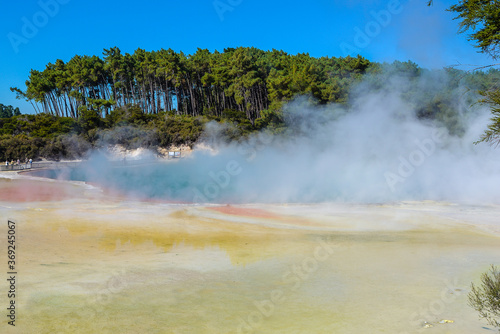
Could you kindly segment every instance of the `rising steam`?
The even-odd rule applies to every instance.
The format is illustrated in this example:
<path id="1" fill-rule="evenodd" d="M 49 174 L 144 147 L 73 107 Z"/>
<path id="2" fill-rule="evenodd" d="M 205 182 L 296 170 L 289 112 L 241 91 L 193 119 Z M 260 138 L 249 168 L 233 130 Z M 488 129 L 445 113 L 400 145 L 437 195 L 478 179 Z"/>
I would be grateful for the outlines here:
<path id="1" fill-rule="evenodd" d="M 485 144 L 474 145 L 489 122 L 490 112 L 487 108 L 476 107 L 466 112 L 463 103 L 464 95 L 458 95 L 455 108 L 464 128 L 460 135 L 451 134 L 443 123 L 419 120 L 416 116 L 417 103 L 402 98 L 402 91 L 408 84 L 408 80 L 387 77 L 385 87 L 374 89 L 371 85 L 363 84 L 352 92 L 352 102 L 349 108 L 336 105 L 314 106 L 303 97 L 286 105 L 284 113 L 289 127 L 283 135 L 260 133 L 241 143 L 225 144 L 219 139 L 220 125 L 210 123 L 206 140 L 218 153 L 198 149 L 188 158 L 173 162 L 145 165 L 135 168 L 116 168 L 102 158 L 93 158 L 85 169 L 77 172 L 72 177 L 100 183 L 131 195 L 187 202 L 241 203 L 258 202 L 320 202 L 329 201 L 380 202 L 410 200 L 438 200 L 500 203 L 500 150 Z M 422 83 L 421 87 L 433 87 L 438 81 L 435 77 Z"/>

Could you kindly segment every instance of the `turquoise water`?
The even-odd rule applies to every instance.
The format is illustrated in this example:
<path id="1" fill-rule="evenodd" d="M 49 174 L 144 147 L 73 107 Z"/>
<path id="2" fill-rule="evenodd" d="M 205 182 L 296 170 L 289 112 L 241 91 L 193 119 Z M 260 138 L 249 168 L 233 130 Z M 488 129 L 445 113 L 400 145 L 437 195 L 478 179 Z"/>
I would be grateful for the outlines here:
<path id="1" fill-rule="evenodd" d="M 162 166 L 157 165 L 155 166 L 141 166 L 119 167 L 94 169 L 92 168 L 76 168 L 50 169 L 30 172 L 30 175 L 61 180 L 81 181 L 102 186 L 115 191 L 120 191 L 127 195 L 155 199 L 164 199 L 189 201 L 189 182 L 186 176 L 178 175 L 169 172 Z"/>
<path id="2" fill-rule="evenodd" d="M 201 173 L 195 165 L 186 161 L 180 163 L 165 163 L 159 162 L 142 164 L 138 163 L 134 164 L 117 166 L 108 162 L 94 163 L 85 163 L 76 168 L 47 169 L 30 171 L 29 175 L 61 180 L 80 181 L 98 185 L 111 190 L 121 192 L 125 195 L 137 198 L 156 199 L 189 202 L 241 202 L 234 195 L 235 186 L 234 177 L 231 183 L 230 177 L 216 180 L 211 178 L 209 174 Z"/>

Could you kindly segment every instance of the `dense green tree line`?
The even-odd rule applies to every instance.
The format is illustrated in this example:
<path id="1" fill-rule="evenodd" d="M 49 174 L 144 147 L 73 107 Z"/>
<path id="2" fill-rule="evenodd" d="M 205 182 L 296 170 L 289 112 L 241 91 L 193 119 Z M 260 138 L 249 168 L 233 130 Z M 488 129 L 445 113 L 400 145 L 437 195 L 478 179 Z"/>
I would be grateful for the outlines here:
<path id="1" fill-rule="evenodd" d="M 83 157 L 89 150 L 104 147 L 110 144 L 119 144 L 127 148 L 143 147 L 152 149 L 183 144 L 192 145 L 202 136 L 205 123 L 213 121 L 231 124 L 223 133 L 225 140 L 237 140 L 253 132 L 265 129 L 275 133 L 287 133 L 282 107 L 283 103 L 299 95 L 306 95 L 313 104 L 325 104 L 333 101 L 349 106 L 353 97 L 380 90 L 392 89 L 398 92 L 404 100 L 413 106 L 417 117 L 439 121 L 455 135 L 460 135 L 464 128 L 461 115 L 457 101 L 464 101 L 464 92 L 489 89 L 500 80 L 500 71 L 493 69 L 486 72 L 479 71 L 470 73 L 454 69 L 432 70 L 423 69 L 413 62 L 402 62 L 396 61 L 391 64 L 369 63 L 361 57 L 340 59 L 314 58 L 304 54 L 291 56 L 277 50 L 266 54 L 275 58 L 274 67 L 269 70 L 265 82 L 265 89 L 267 93 L 267 109 L 259 110 L 254 120 L 250 118 L 246 108 L 205 109 L 202 113 L 187 113 L 188 107 L 182 112 L 176 109 L 165 111 L 148 109 L 140 98 L 136 100 L 133 96 L 140 93 L 141 87 L 134 81 L 130 90 L 120 84 L 124 79 L 118 75 L 114 83 L 104 87 L 90 86 L 80 91 L 97 96 L 102 90 L 108 89 L 111 95 L 116 86 L 116 94 L 122 102 L 110 104 L 107 110 L 102 103 L 98 106 L 95 99 L 85 104 L 75 105 L 76 110 L 73 116 L 69 110 L 62 113 L 49 110 L 33 115 L 21 115 L 8 118 L 0 118 L 0 159 L 20 159 L 42 157 L 53 159 Z M 476 95 L 471 94 L 470 100 L 465 99 L 463 110 L 478 100 Z M 208 99 L 205 94 L 203 99 L 195 103 L 199 108 L 206 108 Z M 319 65 L 328 60 L 331 66 L 326 70 Z M 234 96 L 231 87 L 222 97 Z M 212 90 L 218 94 L 216 86 L 205 89 L 205 93 Z M 233 56 L 237 51 L 226 51 L 226 57 Z M 70 100 L 58 104 L 69 108 Z M 354 83 L 362 83 L 357 89 L 353 89 Z M 244 77 L 249 73 L 239 73 Z M 394 87 L 389 85 L 394 80 Z M 208 76 L 206 71 L 202 78 Z"/>
<path id="2" fill-rule="evenodd" d="M 112 110 L 104 119 L 91 110 L 85 110 L 79 119 L 68 117 L 60 117 L 44 113 L 33 115 L 23 115 L 0 119 L 0 160 L 25 160 L 31 158 L 35 159 L 41 157 L 54 160 L 64 159 L 75 159 L 85 157 L 91 150 L 117 144 L 129 149 L 141 147 L 153 149 L 160 147 L 167 147 L 184 144 L 191 145 L 195 143 L 202 133 L 204 124 L 209 120 L 204 117 L 194 117 L 163 112 L 156 114 L 145 114 L 139 106 L 130 105 Z"/>
<path id="3" fill-rule="evenodd" d="M 250 47 L 228 48 L 222 52 L 199 49 L 192 56 L 171 50 L 147 51 L 138 48 L 133 54 L 123 54 L 118 47 L 104 49 L 102 58 L 95 56 L 75 56 L 66 63 L 59 59 L 54 63 L 49 63 L 43 71 L 31 70 L 25 89 L 11 88 L 19 97 L 31 102 L 36 110 L 58 116 L 79 118 L 82 108 L 97 110 L 103 118 L 112 110 L 129 105 L 139 105 L 148 115 L 173 110 L 180 115 L 221 117 L 227 109 L 243 112 L 252 124 L 261 116 L 261 112 L 271 107 L 276 109 L 285 101 L 297 94 L 310 94 L 320 103 L 346 102 L 350 85 L 361 77 L 370 68 L 371 62 L 361 57 L 332 58 L 328 57 L 315 58 L 305 54 L 291 55 L 279 50 L 265 51 Z"/>
<path id="4" fill-rule="evenodd" d="M 0 104 L 0 118 L 9 118 L 13 116 L 16 116 L 21 114 L 19 109 L 18 107 L 14 108 L 14 107 L 10 105 L 6 106 L 7 105 Z"/>

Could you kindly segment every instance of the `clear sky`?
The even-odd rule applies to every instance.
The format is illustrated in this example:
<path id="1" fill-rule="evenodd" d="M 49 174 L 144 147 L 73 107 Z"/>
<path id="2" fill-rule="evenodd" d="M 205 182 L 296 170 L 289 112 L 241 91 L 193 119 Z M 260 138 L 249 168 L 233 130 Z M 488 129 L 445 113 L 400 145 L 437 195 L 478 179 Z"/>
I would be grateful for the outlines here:
<path id="1" fill-rule="evenodd" d="M 280 49 L 292 54 L 307 52 L 312 56 L 340 56 L 360 54 L 372 61 L 412 60 L 423 67 L 432 68 L 461 64 L 483 65 L 493 63 L 487 56 L 477 53 L 465 35 L 457 35 L 457 21 L 445 9 L 457 1 L 435 1 L 432 7 L 426 7 L 426 0 L 392 0 L 388 1 L 366 0 L 312 0 L 308 1 L 286 0 L 158 0 L 134 1 L 24 0 L 20 1 L 2 1 L 0 25 L 0 103 L 20 107 L 22 113 L 33 113 L 30 104 L 16 99 L 9 87 L 16 86 L 22 89 L 31 69 L 43 70 L 46 64 L 60 59 L 67 61 L 75 55 L 102 55 L 102 49 L 117 45 L 123 52 L 133 53 L 136 48 L 154 50 L 171 48 L 189 54 L 195 52 L 198 47 L 222 51 L 225 47 L 252 46 L 265 50 Z"/>

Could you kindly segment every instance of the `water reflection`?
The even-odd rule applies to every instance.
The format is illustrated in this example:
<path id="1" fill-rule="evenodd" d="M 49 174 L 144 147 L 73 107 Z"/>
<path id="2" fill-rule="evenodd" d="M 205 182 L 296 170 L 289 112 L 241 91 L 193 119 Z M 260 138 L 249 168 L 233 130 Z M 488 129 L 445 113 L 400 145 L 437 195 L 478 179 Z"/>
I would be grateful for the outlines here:
<path id="1" fill-rule="evenodd" d="M 230 222 L 210 218 L 196 217 L 184 210 L 179 210 L 163 215 L 161 211 L 147 215 L 145 211 L 127 214 L 127 218 L 119 214 L 114 208 L 93 213 L 86 211 L 86 217 L 82 218 L 75 214 L 73 217 L 67 217 L 67 211 L 61 213 L 64 217 L 46 223 L 48 228 L 54 233 L 63 230 L 67 230 L 74 246 L 84 244 L 89 240 L 101 250 L 110 253 L 124 246 L 131 247 L 136 253 L 153 245 L 165 253 L 170 252 L 177 246 L 189 247 L 194 250 L 219 249 L 225 252 L 233 265 L 245 265 L 286 253 L 290 248 L 290 243 L 296 242 L 300 243 L 303 237 L 289 231 L 253 224 L 241 224 L 235 225 Z M 107 220 L 113 216 L 124 220 L 113 222 Z M 84 248 L 85 244 L 78 247 Z"/>

